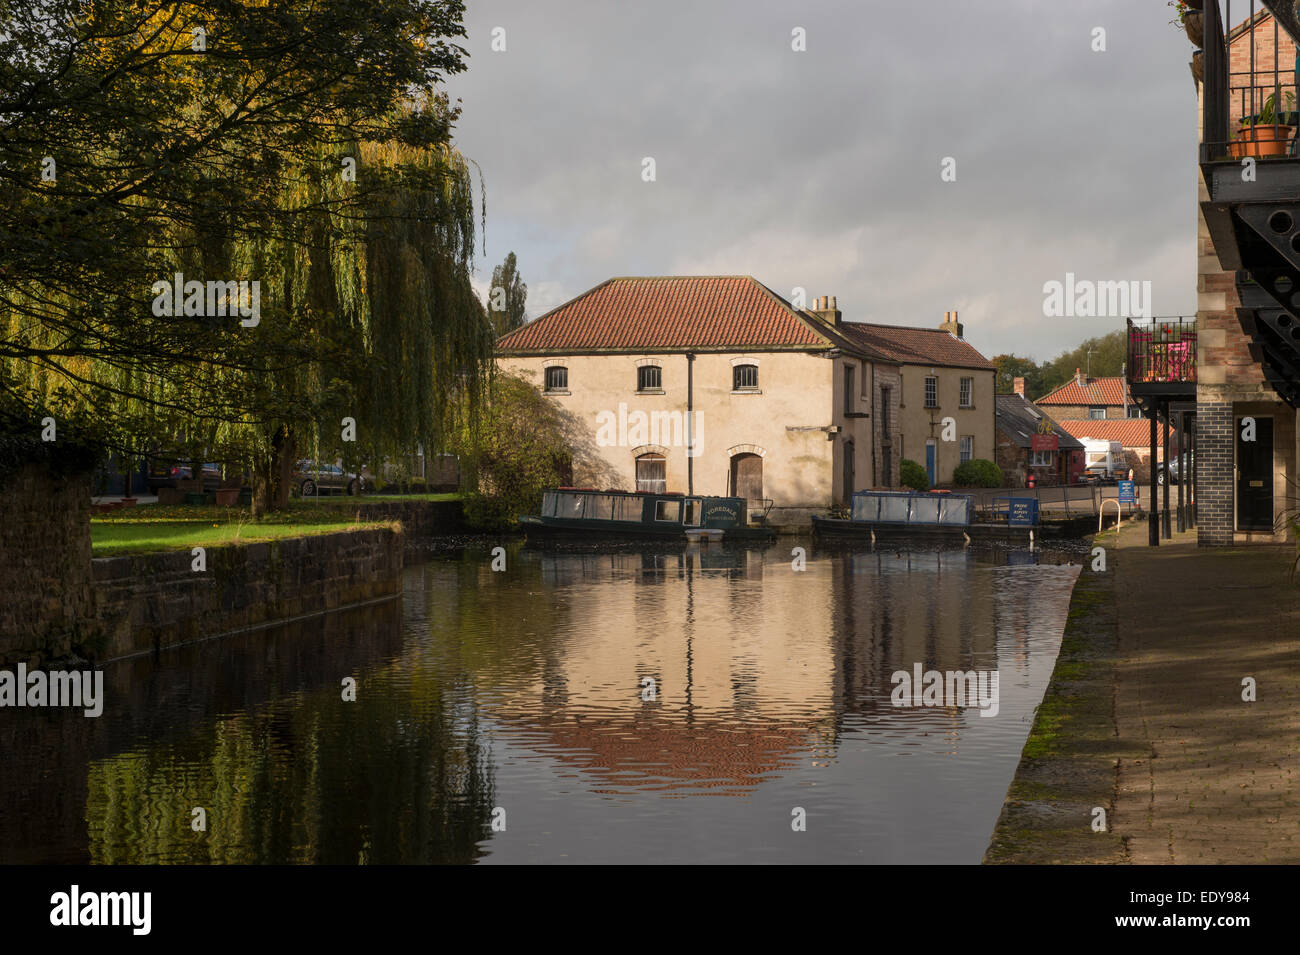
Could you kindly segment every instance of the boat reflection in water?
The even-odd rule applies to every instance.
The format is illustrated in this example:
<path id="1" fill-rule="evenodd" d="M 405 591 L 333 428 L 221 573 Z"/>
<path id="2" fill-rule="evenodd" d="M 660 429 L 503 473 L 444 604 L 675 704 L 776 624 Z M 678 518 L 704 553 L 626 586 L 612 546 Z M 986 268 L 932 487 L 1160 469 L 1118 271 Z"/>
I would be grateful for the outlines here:
<path id="1" fill-rule="evenodd" d="M 3 741 L 17 750 L 25 776 L 0 778 L 1 861 L 428 862 L 504 861 L 979 862 L 1054 660 L 1080 556 L 1037 550 L 1025 565 L 1013 550 L 831 548 L 786 538 L 767 548 L 683 544 L 577 551 L 508 546 L 505 571 L 493 571 L 489 547 L 470 549 L 407 569 L 401 605 L 337 616 L 333 622 L 200 645 L 149 660 L 110 665 L 109 711 L 100 721 L 46 714 Z M 987 719 L 975 705 L 895 706 L 893 674 L 923 669 L 998 672 L 1001 692 L 997 716 Z M 206 833 L 189 828 L 195 806 L 209 809 Z M 356 678 L 356 702 L 341 699 L 343 678 Z M 22 828 L 42 812 L 45 822 L 33 836 Z M 801 810 L 807 828 L 791 827 Z"/>

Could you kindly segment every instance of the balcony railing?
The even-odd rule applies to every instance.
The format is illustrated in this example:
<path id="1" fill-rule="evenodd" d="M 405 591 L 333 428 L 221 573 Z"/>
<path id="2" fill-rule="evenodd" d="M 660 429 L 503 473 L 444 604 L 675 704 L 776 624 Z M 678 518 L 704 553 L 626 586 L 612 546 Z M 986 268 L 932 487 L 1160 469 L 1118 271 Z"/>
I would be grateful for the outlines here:
<path id="1" fill-rule="evenodd" d="M 1149 384 L 1194 384 L 1197 379 L 1197 335 L 1194 317 L 1159 318 L 1144 322 L 1127 321 L 1128 340 L 1126 374 L 1130 385 Z"/>
<path id="2" fill-rule="evenodd" d="M 1295 160 L 1300 153 L 1300 139 L 1296 135 L 1300 117 L 1297 95 L 1300 90 L 1300 64 L 1296 59 L 1295 43 L 1275 18 L 1263 18 L 1259 0 L 1226 0 L 1226 12 L 1222 0 L 1213 0 L 1204 6 L 1204 107 L 1201 152 L 1202 163 L 1245 158 Z"/>

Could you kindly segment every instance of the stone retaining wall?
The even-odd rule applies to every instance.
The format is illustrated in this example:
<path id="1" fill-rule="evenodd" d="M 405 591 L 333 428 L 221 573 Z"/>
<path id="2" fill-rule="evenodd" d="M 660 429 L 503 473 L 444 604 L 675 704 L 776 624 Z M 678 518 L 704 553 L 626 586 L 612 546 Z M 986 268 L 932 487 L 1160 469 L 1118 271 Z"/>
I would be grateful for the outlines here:
<path id="1" fill-rule="evenodd" d="M 195 572 L 189 551 L 103 558 L 91 560 L 97 614 L 102 630 L 94 646 L 85 648 L 100 661 L 158 649 L 243 628 L 262 625 L 399 594 L 406 534 L 394 527 L 350 531 L 270 542 L 207 548 L 205 572 Z"/>
<path id="2" fill-rule="evenodd" d="M 84 638 L 93 610 L 90 568 L 91 550 L 90 525 L 91 473 L 61 475 L 40 464 L 26 464 L 5 479 L 0 495 L 0 622 L 0 663 L 64 657 Z"/>
<path id="3" fill-rule="evenodd" d="M 363 498 L 355 508 L 348 508 L 341 511 L 350 518 L 359 513 L 361 521 L 397 521 L 402 524 L 405 535 L 405 545 L 408 551 L 425 543 L 431 538 L 464 533 L 462 502 L 458 500 L 438 501 L 367 501 Z"/>

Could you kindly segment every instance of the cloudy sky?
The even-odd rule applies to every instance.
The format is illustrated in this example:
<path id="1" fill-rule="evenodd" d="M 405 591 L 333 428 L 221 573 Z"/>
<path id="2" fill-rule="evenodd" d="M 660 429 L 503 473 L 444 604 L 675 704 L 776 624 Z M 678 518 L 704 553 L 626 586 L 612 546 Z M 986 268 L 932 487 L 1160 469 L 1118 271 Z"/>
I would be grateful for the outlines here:
<path id="1" fill-rule="evenodd" d="M 1188 65 L 1192 48 L 1164 0 L 806 0 L 661 0 L 638 4 L 592 0 L 469 0 L 469 70 L 447 84 L 464 108 L 457 145 L 483 168 L 487 191 L 486 254 L 477 265 L 485 288 L 494 265 L 513 249 L 528 287 L 530 319 L 615 275 L 749 274 L 781 294 L 836 295 L 847 320 L 936 326 L 950 308 L 959 310 L 967 339 L 987 355 L 1011 350 L 1041 360 L 1123 324 L 1115 318 L 1045 318 L 1043 284 L 1072 272 L 1080 279 L 1151 281 L 1156 315 L 1193 314 L 1196 300 L 1196 96 Z M 956 159 L 956 182 L 940 180 L 943 157 Z M 654 157 L 657 181 L 642 181 L 643 158 Z M 792 30 L 805 30 L 807 51 L 792 50 Z M 1106 52 L 1092 50 L 1096 27 L 1105 28 Z M 505 51 L 491 49 L 496 27 L 504 29 Z"/>

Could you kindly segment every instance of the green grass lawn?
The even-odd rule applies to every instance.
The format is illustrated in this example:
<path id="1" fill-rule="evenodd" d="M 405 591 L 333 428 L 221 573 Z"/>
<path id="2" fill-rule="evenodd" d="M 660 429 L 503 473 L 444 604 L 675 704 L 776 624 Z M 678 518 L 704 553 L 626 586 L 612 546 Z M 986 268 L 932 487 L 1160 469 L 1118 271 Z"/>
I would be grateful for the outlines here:
<path id="1" fill-rule="evenodd" d="M 240 523 L 236 521 L 217 523 L 192 520 L 182 521 L 153 520 L 137 522 L 98 520 L 91 521 L 92 555 L 98 557 L 172 550 L 188 550 L 196 546 L 208 547 L 236 543 L 251 543 L 291 537 L 310 536 L 354 529 L 365 529 L 387 526 L 386 522 L 319 521 L 308 523 Z"/>
<path id="2" fill-rule="evenodd" d="M 249 507 L 221 507 L 213 505 L 141 505 L 94 516 L 91 522 L 92 552 L 96 556 L 191 548 L 241 542 L 245 543 L 334 532 L 360 526 L 369 527 L 383 526 L 386 522 L 367 520 L 367 505 L 406 501 L 436 501 L 457 499 L 460 495 L 454 494 L 366 495 L 360 498 L 343 495 L 291 500 L 287 511 L 272 513 L 255 522 L 251 520 Z"/>

